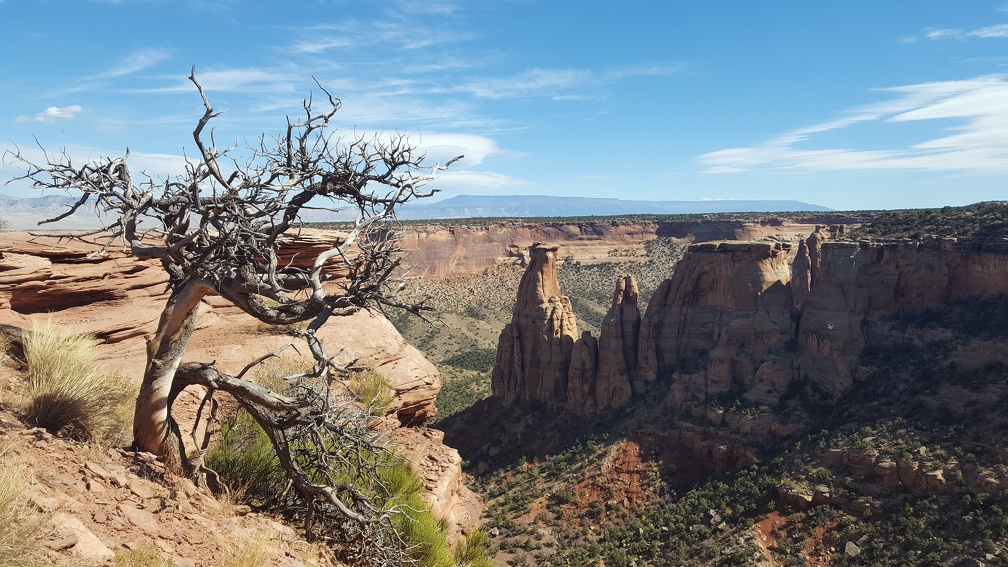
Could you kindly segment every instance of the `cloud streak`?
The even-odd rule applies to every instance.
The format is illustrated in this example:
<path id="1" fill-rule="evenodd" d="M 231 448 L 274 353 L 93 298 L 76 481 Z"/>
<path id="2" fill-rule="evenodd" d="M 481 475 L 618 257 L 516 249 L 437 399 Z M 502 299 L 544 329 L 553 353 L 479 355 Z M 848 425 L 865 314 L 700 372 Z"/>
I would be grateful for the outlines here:
<path id="1" fill-rule="evenodd" d="M 72 105 L 64 107 L 50 106 L 41 112 L 33 116 L 21 116 L 17 117 L 17 121 L 22 122 L 27 122 L 31 121 L 43 123 L 54 123 L 58 121 L 72 120 L 83 108 L 79 105 Z"/>
<path id="2" fill-rule="evenodd" d="M 932 40 L 957 39 L 980 38 L 978 39 L 1008 38 L 1008 24 L 998 24 L 972 30 L 968 30 L 948 28 L 939 28 L 928 31 L 925 35 L 926 38 Z"/>
<path id="3" fill-rule="evenodd" d="M 130 54 L 123 58 L 116 64 L 100 75 L 98 78 L 112 78 L 121 77 L 139 72 L 149 68 L 166 59 L 169 55 L 167 51 L 152 49 L 140 51 Z"/>
<path id="4" fill-rule="evenodd" d="M 699 156 L 698 161 L 705 173 L 739 173 L 762 169 L 820 171 L 854 171 L 909 170 L 1008 173 L 1008 83 L 1003 76 L 987 76 L 970 80 L 926 83 L 882 89 L 893 96 L 890 100 L 854 109 L 840 118 L 785 133 L 757 146 L 722 149 Z M 901 123 L 926 123 L 937 120 L 954 121 L 957 126 L 936 131 L 947 135 L 936 135 L 913 144 L 888 149 L 812 148 L 806 147 L 817 143 L 819 135 L 857 125 L 872 125 L 891 130 Z"/>

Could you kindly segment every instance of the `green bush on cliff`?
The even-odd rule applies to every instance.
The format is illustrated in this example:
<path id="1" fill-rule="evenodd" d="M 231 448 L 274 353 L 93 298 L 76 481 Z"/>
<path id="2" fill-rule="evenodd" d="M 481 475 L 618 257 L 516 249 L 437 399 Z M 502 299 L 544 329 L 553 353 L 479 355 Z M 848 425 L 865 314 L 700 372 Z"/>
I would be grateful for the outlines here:
<path id="1" fill-rule="evenodd" d="M 286 479 L 266 434 L 246 411 L 240 411 L 223 424 L 220 438 L 206 455 L 206 465 L 217 473 L 222 481 L 230 487 L 237 501 L 254 504 L 277 505 L 277 497 L 285 493 Z M 359 486 L 371 492 L 377 488 L 380 492 L 372 495 L 379 506 L 389 509 L 396 507 L 400 512 L 393 517 L 398 532 L 410 545 L 414 559 L 423 567 L 450 567 L 455 564 L 447 542 L 447 534 L 444 522 L 435 517 L 421 498 L 422 482 L 405 459 L 398 457 L 393 460 L 380 463 L 378 469 L 383 487 Z M 337 483 L 360 484 L 361 478 L 349 475 L 345 478 L 329 479 Z M 469 552 L 478 557 L 478 548 Z"/>

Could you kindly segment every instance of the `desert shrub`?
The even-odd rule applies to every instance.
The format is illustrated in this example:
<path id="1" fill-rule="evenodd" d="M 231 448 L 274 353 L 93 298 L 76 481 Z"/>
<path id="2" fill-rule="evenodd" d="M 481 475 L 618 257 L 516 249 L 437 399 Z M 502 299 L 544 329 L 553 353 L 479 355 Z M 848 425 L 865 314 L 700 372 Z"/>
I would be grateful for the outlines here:
<path id="1" fill-rule="evenodd" d="M 383 375 L 373 370 L 367 370 L 353 373 L 346 381 L 348 387 L 367 405 L 372 416 L 384 416 L 389 406 L 394 399 L 394 392 Z"/>
<path id="2" fill-rule="evenodd" d="M 460 352 L 444 360 L 443 363 L 461 369 L 485 372 L 491 371 L 496 362 L 497 351 L 493 348 L 477 348 Z"/>
<path id="3" fill-rule="evenodd" d="M 487 555 L 487 533 L 482 529 L 478 529 L 468 534 L 466 538 L 457 548 L 455 552 L 455 560 L 457 565 L 461 567 L 490 567 L 491 564 Z"/>
<path id="4" fill-rule="evenodd" d="M 239 411 L 234 417 L 223 424 L 220 439 L 206 455 L 205 461 L 233 491 L 233 496 L 237 501 L 264 503 L 273 501 L 285 491 L 286 479 L 267 435 L 247 412 Z M 433 515 L 420 496 L 423 485 L 406 460 L 400 458 L 390 461 L 386 458 L 377 464 L 382 486 L 367 486 L 364 478 L 350 471 L 332 481 L 338 483 L 354 484 L 367 491 L 380 493 L 374 495 L 385 508 L 397 507 L 403 512 L 395 517 L 395 526 L 401 537 L 410 544 L 415 559 L 424 567 L 449 567 L 454 565 L 447 543 L 445 525 Z M 249 565 L 264 563 L 243 559 L 244 555 L 224 564 Z M 365 454 L 365 458 L 375 462 L 381 459 Z M 247 553 L 258 552 L 252 547 L 248 547 Z"/>
<path id="5" fill-rule="evenodd" d="M 447 543 L 447 536 L 445 524 L 433 515 L 428 506 L 421 500 L 420 493 L 423 487 L 422 483 L 405 460 L 400 460 L 382 468 L 380 474 L 389 492 L 386 507 L 399 506 L 403 513 L 397 516 L 395 522 L 400 535 L 414 548 L 413 555 L 422 567 L 452 567 L 455 563 Z"/>
<path id="6" fill-rule="evenodd" d="M 24 567 L 44 564 L 43 556 L 42 540 L 46 533 L 47 517 L 39 512 L 25 496 L 24 491 L 28 483 L 27 474 L 23 467 L 7 464 L 0 466 L 0 543 L 0 565 L 12 567 Z M 3 451 L 0 451 L 0 458 L 3 458 Z"/>
<path id="7" fill-rule="evenodd" d="M 129 438 L 135 392 L 127 380 L 118 373 L 96 365 L 92 337 L 62 330 L 49 322 L 35 324 L 25 339 L 25 353 L 29 383 L 29 391 L 25 411 L 28 421 L 51 431 L 100 444 L 114 444 L 126 442 Z"/>
<path id="8" fill-rule="evenodd" d="M 436 398 L 437 415 L 430 423 L 435 423 L 470 407 L 477 402 L 490 396 L 491 392 L 491 381 L 490 372 L 479 372 L 472 370 L 465 370 L 443 364 L 440 368 L 444 376 L 444 383 Z"/>
<path id="9" fill-rule="evenodd" d="M 239 411 L 236 415 L 223 421 L 221 428 L 221 437 L 206 454 L 205 464 L 219 475 L 221 480 L 231 489 L 233 498 L 240 502 L 264 502 L 273 499 L 283 491 L 286 483 L 286 478 L 269 438 L 251 415 L 244 411 Z"/>

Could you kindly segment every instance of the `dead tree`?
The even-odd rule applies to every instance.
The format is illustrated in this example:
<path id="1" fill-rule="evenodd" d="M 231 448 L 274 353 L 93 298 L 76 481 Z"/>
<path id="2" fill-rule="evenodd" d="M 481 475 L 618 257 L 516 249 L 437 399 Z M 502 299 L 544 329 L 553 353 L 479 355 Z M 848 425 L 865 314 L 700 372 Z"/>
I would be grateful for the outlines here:
<path id="1" fill-rule="evenodd" d="M 325 110 L 317 113 L 311 99 L 302 100 L 303 117 L 288 120 L 280 135 L 263 136 L 243 150 L 244 159 L 238 159 L 237 145 L 220 150 L 208 125 L 218 116 L 194 74 L 189 77 L 202 99 L 204 111 L 192 134 L 199 154 L 187 161 L 184 175 L 164 179 L 132 174 L 126 155 L 77 166 L 64 150 L 35 164 L 18 152 L 9 155 L 27 169 L 18 180 L 29 180 L 35 188 L 78 191 L 83 194 L 65 213 L 43 222 L 56 222 L 87 205 L 109 215 L 107 249 L 119 241 L 136 257 L 159 259 L 169 278 L 170 295 L 155 334 L 147 343 L 147 363 L 134 415 L 134 447 L 163 457 L 170 466 L 193 475 L 203 472 L 202 453 L 187 454 L 179 426 L 172 415 L 172 403 L 186 386 L 204 386 L 210 398 L 218 389 L 232 395 L 267 432 L 291 484 L 304 502 L 309 525 L 317 510 L 332 514 L 346 536 L 364 546 L 359 553 L 373 563 L 396 562 L 408 554 L 392 528 L 391 512 L 380 505 L 381 495 L 361 488 L 377 482 L 379 457 L 391 451 L 382 435 L 368 424 L 367 411 L 333 380 L 342 369 L 332 361 L 314 333 L 330 319 L 366 309 L 400 308 L 417 314 L 426 307 L 421 303 L 403 303 L 396 298 L 403 285 L 397 277 L 400 260 L 396 243 L 381 227 L 406 202 L 434 194 L 423 186 L 452 163 L 424 167 L 424 157 L 405 135 L 339 138 L 327 126 L 341 104 L 326 91 Z M 243 379 L 244 372 L 270 355 L 255 360 L 237 377 L 222 373 L 211 364 L 182 363 L 202 298 L 212 290 L 262 322 L 281 326 L 310 321 L 301 337 L 314 359 L 313 371 L 287 378 L 285 392 L 275 392 Z M 347 207 L 357 216 L 351 228 L 309 264 L 286 263 L 279 252 L 305 209 Z M 142 221 L 157 223 L 157 229 L 140 231 Z M 348 482 L 347 470 L 366 479 Z"/>

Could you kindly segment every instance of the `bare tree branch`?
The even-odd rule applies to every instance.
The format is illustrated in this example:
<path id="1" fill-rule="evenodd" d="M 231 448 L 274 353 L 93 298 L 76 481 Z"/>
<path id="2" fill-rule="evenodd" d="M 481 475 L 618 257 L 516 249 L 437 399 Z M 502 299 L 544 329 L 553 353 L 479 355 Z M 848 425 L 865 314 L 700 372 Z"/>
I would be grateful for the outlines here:
<path id="1" fill-rule="evenodd" d="M 400 279 L 400 251 L 393 232 L 384 227 L 401 205 L 436 192 L 425 187 L 459 157 L 443 165 L 424 165 L 424 156 L 403 133 L 368 137 L 356 132 L 346 138 L 332 134 L 329 123 L 342 103 L 319 85 L 325 97 L 319 110 L 310 96 L 302 101 L 303 116 L 288 120 L 278 136 L 263 135 L 239 155 L 236 145 L 219 150 L 211 124 L 223 113 L 214 109 L 194 70 L 189 75 L 204 107 L 192 134 L 198 153 L 186 158 L 185 173 L 157 180 L 131 172 L 128 147 L 121 157 L 100 159 L 78 167 L 64 149 L 53 155 L 42 149 L 43 163 L 34 163 L 17 150 L 5 152 L 4 158 L 25 167 L 18 180 L 30 182 L 35 189 L 80 192 L 78 200 L 65 212 L 44 222 L 59 222 L 88 203 L 114 220 L 107 227 L 105 249 L 120 240 L 134 256 L 160 259 L 172 289 L 154 337 L 148 343 L 148 359 L 134 418 L 135 445 L 190 473 L 205 471 L 201 460 L 208 443 L 196 440 L 198 421 L 209 406 L 211 417 L 217 406 L 212 393 L 221 390 L 233 396 L 267 432 L 310 525 L 331 522 L 371 565 L 400 564 L 408 560 L 408 551 L 390 519 L 398 512 L 381 505 L 381 495 L 360 488 L 366 486 L 382 491 L 378 457 L 393 451 L 389 441 L 376 430 L 364 406 L 354 394 L 336 387 L 335 376 L 347 370 L 332 360 L 316 333 L 329 319 L 372 309 L 399 308 L 416 314 L 428 309 L 424 302 L 406 303 L 396 298 L 405 285 Z M 311 371 L 286 377 L 286 392 L 275 392 L 242 378 L 250 369 L 279 353 L 269 353 L 253 360 L 237 377 L 220 373 L 212 364 L 182 363 L 201 299 L 213 290 L 250 315 L 266 323 L 283 325 L 311 321 L 301 336 L 315 362 Z M 285 249 L 304 209 L 321 207 L 350 209 L 356 214 L 353 226 L 312 258 L 297 258 Z M 207 388 L 191 436 L 199 449 L 188 456 L 170 405 L 188 385 Z M 340 480 L 352 472 L 363 484 Z"/>

